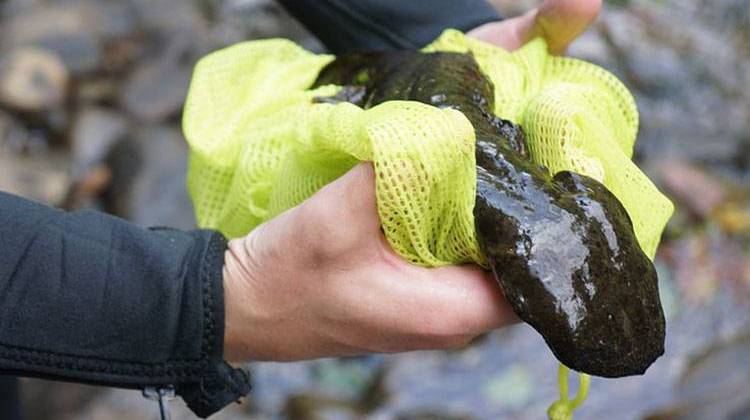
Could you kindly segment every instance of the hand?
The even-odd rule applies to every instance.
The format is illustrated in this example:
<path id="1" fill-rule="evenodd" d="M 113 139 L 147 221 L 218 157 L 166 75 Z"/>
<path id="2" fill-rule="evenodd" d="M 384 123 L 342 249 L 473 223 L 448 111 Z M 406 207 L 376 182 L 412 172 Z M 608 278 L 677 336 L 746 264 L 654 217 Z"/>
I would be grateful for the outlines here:
<path id="1" fill-rule="evenodd" d="M 538 36 L 544 37 L 548 44 L 550 52 L 554 54 L 563 54 L 570 43 L 582 33 L 597 16 L 601 7 L 602 0 L 545 0 L 542 5 L 518 17 L 496 22 L 487 23 L 468 32 L 467 35 L 502 47 L 509 51 L 516 50 L 530 40 Z"/>
<path id="2" fill-rule="evenodd" d="M 232 361 L 255 360 L 287 361 L 378 352 L 388 353 L 424 349 L 443 349 L 463 346 L 478 335 L 516 320 L 494 279 L 476 266 L 459 266 L 428 269 L 412 265 L 393 252 L 381 231 L 376 205 L 374 172 L 370 163 L 357 166 L 338 180 L 325 187 L 305 202 L 258 227 L 246 237 L 231 241 L 226 255 L 224 272 L 226 312 L 225 357 Z"/>

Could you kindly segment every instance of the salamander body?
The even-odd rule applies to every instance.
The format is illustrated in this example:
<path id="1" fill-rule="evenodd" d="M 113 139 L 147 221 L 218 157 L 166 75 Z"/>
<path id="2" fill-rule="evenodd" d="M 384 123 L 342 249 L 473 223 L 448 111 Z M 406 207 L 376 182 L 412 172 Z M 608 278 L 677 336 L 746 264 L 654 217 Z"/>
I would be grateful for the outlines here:
<path id="1" fill-rule="evenodd" d="M 616 197 L 595 179 L 567 171 L 550 175 L 545 167 L 533 163 L 527 155 L 524 135 L 520 126 L 494 116 L 494 87 L 470 54 L 444 53 L 395 52 L 351 54 L 339 57 L 322 70 L 314 86 L 333 84 L 344 87 L 336 97 L 318 98 L 322 102 L 348 101 L 367 109 L 388 100 L 412 100 L 443 108 L 448 107 L 461 111 L 473 125 L 476 136 L 477 191 L 474 213 L 477 237 L 494 275 L 517 315 L 540 333 L 558 359 L 570 368 L 597 376 L 614 377 L 641 374 L 664 352 L 665 322 L 658 291 L 656 270 L 638 243 L 628 214 Z"/>

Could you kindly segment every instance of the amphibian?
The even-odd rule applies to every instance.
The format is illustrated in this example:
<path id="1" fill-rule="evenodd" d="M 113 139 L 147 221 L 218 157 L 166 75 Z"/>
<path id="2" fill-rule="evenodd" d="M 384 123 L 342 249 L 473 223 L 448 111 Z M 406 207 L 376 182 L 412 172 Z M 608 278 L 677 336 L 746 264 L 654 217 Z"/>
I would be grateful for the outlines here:
<path id="1" fill-rule="evenodd" d="M 493 273 L 516 314 L 540 333 L 558 359 L 570 368 L 597 376 L 616 377 L 643 373 L 664 351 L 665 321 L 660 302 L 655 268 L 638 244 L 630 218 L 620 202 L 599 182 L 586 176 L 566 171 L 551 175 L 545 167 L 533 163 L 528 157 L 522 127 L 494 116 L 494 86 L 471 55 L 455 53 L 394 52 L 353 54 L 339 57 L 322 70 L 314 86 L 333 84 L 344 87 L 337 96 L 317 99 L 326 102 L 348 101 L 367 109 L 388 100 L 410 100 L 460 110 L 473 125 L 476 136 L 477 189 L 474 213 L 477 238 Z"/>

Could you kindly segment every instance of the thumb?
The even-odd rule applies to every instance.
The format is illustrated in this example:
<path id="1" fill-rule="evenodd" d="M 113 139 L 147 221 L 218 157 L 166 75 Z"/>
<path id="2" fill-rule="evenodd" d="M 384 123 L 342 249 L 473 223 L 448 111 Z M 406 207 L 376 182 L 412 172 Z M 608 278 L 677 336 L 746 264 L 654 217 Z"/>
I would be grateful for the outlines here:
<path id="1" fill-rule="evenodd" d="M 602 4 L 601 0 L 546 0 L 538 10 L 536 19 L 529 37 L 541 36 L 545 38 L 548 43 L 550 52 L 554 54 L 562 54 L 571 42 L 586 30 L 599 13 Z"/>
<path id="2" fill-rule="evenodd" d="M 583 32 L 596 17 L 601 9 L 601 0 L 547 0 L 539 8 L 533 9 L 523 15 L 499 22 L 488 23 L 467 33 L 473 37 L 496 45 L 510 51 L 518 49 L 533 38 L 540 36 L 547 41 L 550 52 L 554 54 L 562 54 L 570 43 Z"/>

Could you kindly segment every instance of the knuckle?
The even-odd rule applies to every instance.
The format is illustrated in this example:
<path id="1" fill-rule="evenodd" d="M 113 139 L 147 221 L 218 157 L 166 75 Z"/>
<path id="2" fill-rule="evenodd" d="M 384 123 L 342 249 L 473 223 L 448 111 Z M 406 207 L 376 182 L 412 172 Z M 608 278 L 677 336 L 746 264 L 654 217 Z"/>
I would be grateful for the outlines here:
<path id="1" fill-rule="evenodd" d="M 312 203 L 302 208 L 304 215 L 299 222 L 301 231 L 305 233 L 300 236 L 300 244 L 308 249 L 313 260 L 319 263 L 339 262 L 354 254 L 363 246 L 372 242 L 368 236 L 360 234 L 357 221 L 348 220 L 344 215 L 336 214 L 337 209 Z"/>

